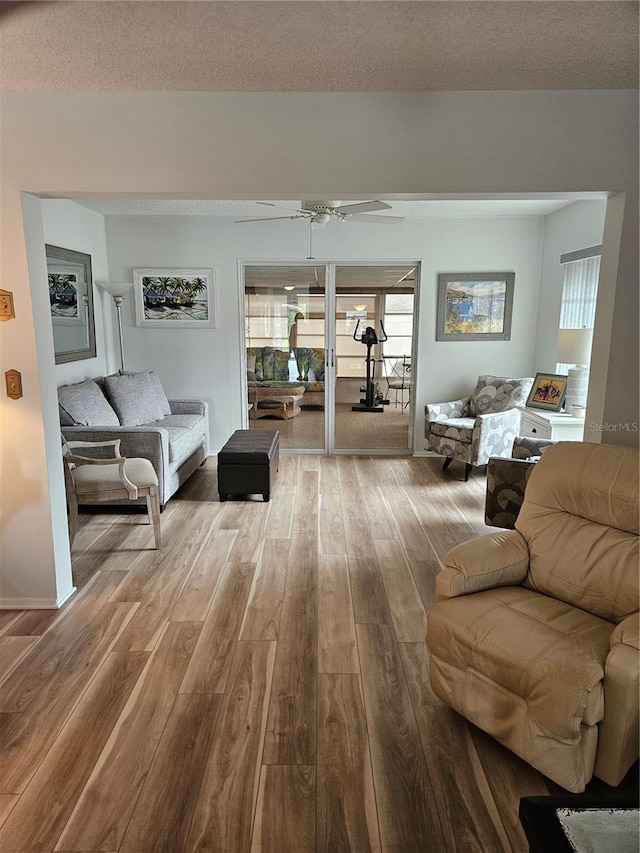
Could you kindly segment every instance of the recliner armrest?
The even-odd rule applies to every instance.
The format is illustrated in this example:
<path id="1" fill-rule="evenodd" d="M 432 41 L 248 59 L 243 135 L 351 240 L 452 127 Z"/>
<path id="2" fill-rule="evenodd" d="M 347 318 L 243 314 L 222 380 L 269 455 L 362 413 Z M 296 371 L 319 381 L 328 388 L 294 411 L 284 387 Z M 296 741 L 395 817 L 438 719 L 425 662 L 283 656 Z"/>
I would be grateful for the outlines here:
<path id="1" fill-rule="evenodd" d="M 637 612 L 627 617 L 619 623 L 611 634 L 610 643 L 610 648 L 613 650 L 616 645 L 624 644 L 640 652 L 640 613 Z"/>
<path id="2" fill-rule="evenodd" d="M 612 786 L 618 785 L 638 757 L 640 718 L 638 704 L 638 694 L 640 687 L 640 659 L 638 653 L 640 649 L 640 615 L 636 613 L 629 616 L 616 626 L 610 637 L 610 650 L 605 663 L 604 692 L 604 718 L 599 725 L 598 750 L 593 774 Z"/>
<path id="3" fill-rule="evenodd" d="M 445 560 L 445 568 L 436 577 L 436 601 L 473 593 L 497 587 L 519 585 L 525 579 L 529 566 L 529 552 L 526 540 L 518 531 L 507 530 L 489 534 L 456 546 L 447 553 Z"/>

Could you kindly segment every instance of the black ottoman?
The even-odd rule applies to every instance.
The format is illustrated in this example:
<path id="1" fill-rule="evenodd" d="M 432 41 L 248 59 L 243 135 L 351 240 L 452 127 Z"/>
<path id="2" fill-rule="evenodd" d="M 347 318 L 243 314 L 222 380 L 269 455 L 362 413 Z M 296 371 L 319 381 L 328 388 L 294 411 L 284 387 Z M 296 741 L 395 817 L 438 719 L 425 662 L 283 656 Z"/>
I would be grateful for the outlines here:
<path id="1" fill-rule="evenodd" d="M 271 488 L 279 465 L 279 432 L 275 430 L 237 430 L 220 451 L 217 458 L 218 466 L 218 489 L 221 501 L 225 501 L 229 495 L 262 494 L 264 501 L 269 501 Z"/>

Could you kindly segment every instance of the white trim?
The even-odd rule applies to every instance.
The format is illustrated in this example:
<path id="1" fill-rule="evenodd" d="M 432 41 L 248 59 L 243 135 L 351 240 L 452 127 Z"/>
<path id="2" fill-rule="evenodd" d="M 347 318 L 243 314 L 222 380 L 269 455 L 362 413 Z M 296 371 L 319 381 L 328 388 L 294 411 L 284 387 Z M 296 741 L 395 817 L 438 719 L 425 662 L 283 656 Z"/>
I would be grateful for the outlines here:
<path id="1" fill-rule="evenodd" d="M 74 585 L 63 595 L 59 596 L 55 599 L 51 598 L 0 598 L 0 610 L 11 610 L 15 609 L 19 610 L 42 609 L 58 609 L 78 590 Z"/>

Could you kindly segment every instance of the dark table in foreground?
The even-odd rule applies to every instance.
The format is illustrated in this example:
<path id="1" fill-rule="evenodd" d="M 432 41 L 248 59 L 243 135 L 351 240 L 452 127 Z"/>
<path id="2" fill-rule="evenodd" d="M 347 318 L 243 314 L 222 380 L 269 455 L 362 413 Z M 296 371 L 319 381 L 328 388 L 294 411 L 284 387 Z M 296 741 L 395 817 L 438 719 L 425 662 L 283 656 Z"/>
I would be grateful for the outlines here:
<path id="1" fill-rule="evenodd" d="M 566 796 L 551 796 L 525 797 L 520 799 L 519 816 L 529 844 L 530 853 L 573 853 L 572 847 L 566 837 L 556 814 L 556 809 L 561 808 L 584 809 L 603 809 L 638 808 L 638 800 L 636 796 L 626 794 L 604 797 L 600 796 L 576 795 L 567 794 Z"/>

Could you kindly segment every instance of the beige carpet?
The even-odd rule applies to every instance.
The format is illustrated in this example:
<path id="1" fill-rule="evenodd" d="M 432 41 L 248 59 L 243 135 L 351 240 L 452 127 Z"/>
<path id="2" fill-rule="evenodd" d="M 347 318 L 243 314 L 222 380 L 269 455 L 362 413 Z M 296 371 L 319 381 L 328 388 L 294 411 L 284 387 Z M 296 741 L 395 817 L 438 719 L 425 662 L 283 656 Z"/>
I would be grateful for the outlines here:
<path id="1" fill-rule="evenodd" d="M 351 412 L 351 404 L 338 404 L 336 408 L 336 428 L 335 445 L 337 449 L 359 449 L 366 450 L 385 449 L 402 450 L 408 448 L 408 417 L 409 409 L 394 408 L 393 404 L 384 407 L 383 413 L 363 413 Z M 287 421 L 267 416 L 256 421 L 250 421 L 250 429 L 278 429 L 280 433 L 280 446 L 291 449 L 320 449 L 324 447 L 324 411 L 304 409 L 299 415 Z"/>

